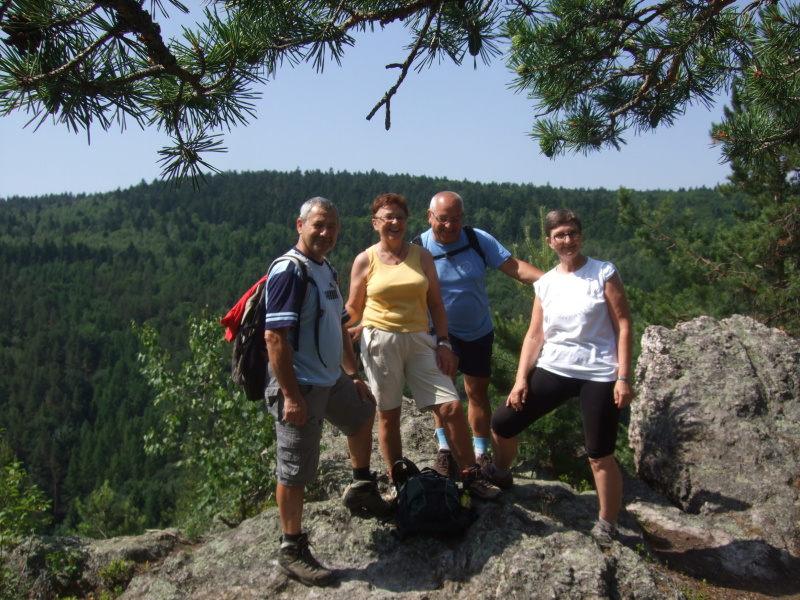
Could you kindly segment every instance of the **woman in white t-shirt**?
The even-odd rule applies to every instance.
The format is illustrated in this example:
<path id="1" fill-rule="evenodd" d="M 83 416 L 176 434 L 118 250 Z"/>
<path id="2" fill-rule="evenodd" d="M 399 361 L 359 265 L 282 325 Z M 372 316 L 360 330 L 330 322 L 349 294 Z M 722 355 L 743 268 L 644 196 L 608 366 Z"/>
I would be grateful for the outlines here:
<path id="1" fill-rule="evenodd" d="M 547 243 L 558 255 L 560 264 L 544 275 L 534 285 L 536 293 L 530 325 L 523 343 L 515 384 L 505 403 L 496 410 L 492 421 L 493 441 L 495 445 L 494 464 L 485 469 L 487 479 L 499 487 L 508 489 L 514 482 L 509 470 L 516 455 L 519 434 L 531 424 L 572 398 L 579 397 L 582 415 L 586 451 L 593 471 L 599 504 L 599 519 L 592 532 L 601 544 L 609 542 L 616 534 L 616 521 L 622 504 L 622 476 L 614 456 L 620 411 L 632 400 L 631 384 L 632 326 L 627 298 L 620 278 L 613 264 L 592 259 L 581 254 L 581 222 L 573 212 L 566 210 L 549 212 L 545 220 Z"/>

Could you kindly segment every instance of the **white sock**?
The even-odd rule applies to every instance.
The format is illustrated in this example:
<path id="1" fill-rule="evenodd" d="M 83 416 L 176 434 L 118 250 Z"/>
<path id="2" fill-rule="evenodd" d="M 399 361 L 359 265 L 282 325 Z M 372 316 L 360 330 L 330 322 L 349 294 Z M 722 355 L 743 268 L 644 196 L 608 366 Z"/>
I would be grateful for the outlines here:
<path id="1" fill-rule="evenodd" d="M 612 533 L 616 532 L 617 528 L 616 526 L 616 522 L 610 522 L 604 519 L 599 517 L 598 522 L 603 530 L 608 531 L 606 532 Z"/>

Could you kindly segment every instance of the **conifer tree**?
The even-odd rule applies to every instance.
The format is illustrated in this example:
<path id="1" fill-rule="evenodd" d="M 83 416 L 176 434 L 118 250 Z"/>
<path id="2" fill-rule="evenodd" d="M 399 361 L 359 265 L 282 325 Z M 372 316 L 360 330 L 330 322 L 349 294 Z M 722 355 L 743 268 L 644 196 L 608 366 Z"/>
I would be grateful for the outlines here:
<path id="1" fill-rule="evenodd" d="M 651 320 L 664 324 L 701 314 L 724 317 L 736 312 L 747 314 L 771 326 L 780 327 L 793 334 L 800 332 L 800 167 L 800 151 L 796 143 L 775 144 L 753 157 L 732 156 L 730 160 L 732 170 L 728 184 L 719 186 L 719 191 L 728 196 L 740 195 L 744 200 L 744 210 L 735 211 L 736 224 L 727 228 L 689 218 L 682 222 L 671 213 L 671 204 L 665 204 L 657 211 L 650 211 L 642 202 L 634 202 L 629 192 L 620 194 L 622 220 L 638 227 L 638 239 L 669 266 L 670 276 L 660 292 L 642 299 Z M 761 110 L 758 100 L 753 97 L 744 81 L 736 80 L 731 104 L 724 112 L 725 123 L 744 122 L 752 117 L 751 112 Z M 711 128 L 712 134 L 723 129 L 724 123 L 714 123 Z"/>
<path id="2" fill-rule="evenodd" d="M 733 0 L 381 0 L 209 1 L 198 24 L 173 40 L 163 38 L 160 24 L 187 8 L 178 0 L 3 0 L 0 7 L 0 109 L 0 115 L 16 111 L 29 113 L 34 124 L 50 117 L 74 131 L 126 126 L 129 121 L 163 130 L 173 141 L 160 151 L 164 177 L 182 177 L 213 168 L 207 155 L 223 150 L 221 133 L 254 117 L 259 88 L 280 69 L 307 62 L 322 71 L 328 61 L 341 62 L 356 32 L 376 32 L 389 23 L 402 23 L 408 32 L 407 53 L 389 66 L 398 72 L 397 81 L 369 112 L 368 119 L 383 109 L 387 129 L 391 123 L 391 102 L 410 71 L 448 60 L 460 65 L 468 56 L 488 62 L 501 55 L 516 74 L 515 87 L 530 96 L 539 111 L 532 135 L 550 157 L 569 151 L 588 152 L 625 143 L 623 133 L 672 125 L 691 104 L 712 104 L 740 76 L 750 101 L 749 113 L 725 121 L 713 134 L 727 158 L 755 159 L 774 146 L 796 143 L 800 134 L 798 55 L 800 44 L 800 14 L 795 0 L 755 0 L 747 5 Z"/>

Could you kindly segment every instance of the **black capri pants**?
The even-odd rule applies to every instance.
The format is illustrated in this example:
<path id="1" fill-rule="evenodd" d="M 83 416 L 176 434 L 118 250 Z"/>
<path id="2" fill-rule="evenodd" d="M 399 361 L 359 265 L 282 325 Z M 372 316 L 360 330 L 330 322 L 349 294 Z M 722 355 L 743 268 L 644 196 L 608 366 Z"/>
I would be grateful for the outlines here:
<path id="1" fill-rule="evenodd" d="M 588 456 L 597 459 L 613 454 L 615 450 L 620 412 L 614 401 L 614 390 L 615 382 L 598 382 L 567 377 L 558 375 L 541 368 L 534 368 L 527 376 L 528 391 L 522 411 L 518 411 L 504 403 L 495 410 L 492 420 L 492 431 L 500 437 L 508 439 L 518 435 L 531 424 L 554 410 L 571 398 L 578 397 L 582 415 L 585 449 Z"/>

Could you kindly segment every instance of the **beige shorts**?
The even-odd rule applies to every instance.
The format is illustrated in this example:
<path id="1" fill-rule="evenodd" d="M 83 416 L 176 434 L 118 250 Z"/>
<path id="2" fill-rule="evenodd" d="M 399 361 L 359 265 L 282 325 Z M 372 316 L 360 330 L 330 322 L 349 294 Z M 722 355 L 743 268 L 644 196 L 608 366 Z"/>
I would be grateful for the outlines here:
<path id="1" fill-rule="evenodd" d="M 370 387 L 376 398 L 378 409 L 385 411 L 401 407 L 404 382 L 407 383 L 417 407 L 422 410 L 432 406 L 458 400 L 458 396 L 452 380 L 439 369 L 436 363 L 436 346 L 434 338 L 427 332 L 396 333 L 379 330 L 372 327 L 365 327 L 362 332 L 361 347 L 362 362 Z"/>

